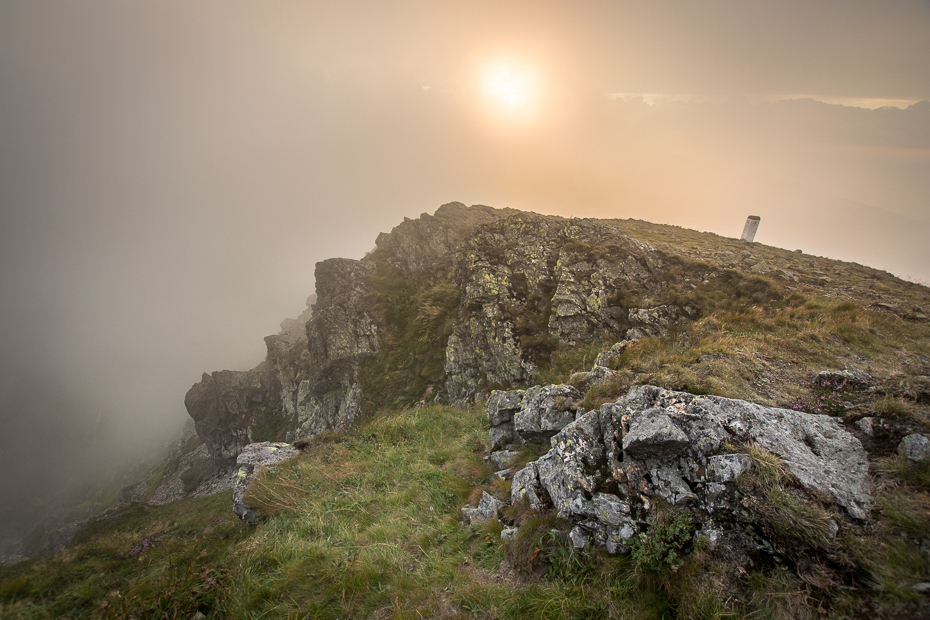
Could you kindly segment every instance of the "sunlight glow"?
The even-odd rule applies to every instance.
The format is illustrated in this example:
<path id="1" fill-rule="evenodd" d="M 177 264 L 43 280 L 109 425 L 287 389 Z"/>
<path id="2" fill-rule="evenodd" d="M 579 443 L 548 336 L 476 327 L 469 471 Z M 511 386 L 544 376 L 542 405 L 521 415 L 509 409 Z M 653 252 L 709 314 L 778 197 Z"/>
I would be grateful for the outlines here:
<path id="1" fill-rule="evenodd" d="M 536 89 L 536 79 L 531 70 L 508 63 L 502 63 L 489 67 L 485 72 L 483 78 L 483 86 L 487 95 L 495 101 L 507 107 L 514 108 L 524 108 L 533 103 Z"/>

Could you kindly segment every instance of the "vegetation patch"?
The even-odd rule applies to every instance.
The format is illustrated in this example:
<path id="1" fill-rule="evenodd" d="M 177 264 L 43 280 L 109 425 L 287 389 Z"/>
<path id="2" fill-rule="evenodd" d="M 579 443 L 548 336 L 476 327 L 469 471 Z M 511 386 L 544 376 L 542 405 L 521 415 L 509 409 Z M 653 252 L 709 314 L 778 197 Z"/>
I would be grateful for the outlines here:
<path id="1" fill-rule="evenodd" d="M 366 411 L 370 413 L 386 408 L 396 409 L 416 403 L 432 389 L 436 394 L 445 381 L 445 347 L 458 315 L 461 291 L 450 281 L 445 279 L 429 280 L 413 280 L 385 261 L 379 261 L 369 283 L 373 291 L 368 300 L 381 318 L 380 349 L 377 355 L 363 359 L 361 366 L 362 393 Z"/>

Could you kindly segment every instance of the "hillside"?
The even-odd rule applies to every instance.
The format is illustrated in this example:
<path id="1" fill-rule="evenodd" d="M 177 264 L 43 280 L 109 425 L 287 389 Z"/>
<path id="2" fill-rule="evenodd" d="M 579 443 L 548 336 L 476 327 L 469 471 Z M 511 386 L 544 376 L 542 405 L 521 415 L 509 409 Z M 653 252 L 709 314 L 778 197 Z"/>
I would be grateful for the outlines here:
<path id="1" fill-rule="evenodd" d="M 376 248 L 361 260 L 332 259 L 316 265 L 316 296 L 305 313 L 266 339 L 268 358 L 253 370 L 206 373 L 184 399 L 196 428 L 150 478 L 123 490 L 120 506 L 80 530 L 63 554 L 0 568 L 0 617 L 548 617 L 701 618 L 736 617 L 930 617 L 926 596 L 930 590 L 930 467 L 919 449 L 899 450 L 903 438 L 930 432 L 930 289 L 863 266 L 644 221 L 569 219 L 452 203 L 379 236 Z M 258 474 L 245 498 L 262 518 L 254 528 L 235 518 L 228 489 L 242 448 L 259 441 L 294 441 L 303 454 Z M 704 430 L 727 415 L 726 432 L 709 448 Z M 711 463 L 737 467 L 729 477 L 711 473 Z M 798 453 L 776 434 L 799 438 Z"/>

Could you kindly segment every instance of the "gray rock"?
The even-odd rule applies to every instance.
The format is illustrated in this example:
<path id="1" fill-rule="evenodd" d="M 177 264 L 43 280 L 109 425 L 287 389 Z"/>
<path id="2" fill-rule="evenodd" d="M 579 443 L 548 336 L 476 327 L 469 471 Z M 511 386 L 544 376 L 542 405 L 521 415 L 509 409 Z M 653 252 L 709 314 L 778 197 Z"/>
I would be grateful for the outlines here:
<path id="1" fill-rule="evenodd" d="M 616 374 L 615 372 L 606 367 L 595 365 L 591 371 L 573 373 L 570 378 L 569 383 L 581 389 L 587 389 L 600 384 Z"/>
<path id="2" fill-rule="evenodd" d="M 601 352 L 596 359 L 594 366 L 609 367 L 610 363 L 621 356 L 622 354 L 631 343 L 629 340 L 624 340 L 613 345 L 609 350 Z"/>
<path id="3" fill-rule="evenodd" d="M 629 521 L 619 527 L 606 530 L 606 538 L 604 546 L 608 552 L 613 554 L 626 553 L 630 551 L 632 547 L 633 538 L 638 532 L 638 527 Z"/>
<path id="4" fill-rule="evenodd" d="M 868 373 L 855 369 L 847 369 L 843 370 L 827 370 L 818 372 L 814 379 L 814 384 L 826 387 L 833 387 L 850 384 L 858 388 L 864 389 L 872 385 L 873 379 Z"/>
<path id="5" fill-rule="evenodd" d="M 233 510 L 238 517 L 254 525 L 258 522 L 258 513 L 245 502 L 245 494 L 255 475 L 263 468 L 273 466 L 283 461 L 296 456 L 301 452 L 289 444 L 285 443 L 262 442 L 247 445 L 238 456 L 237 461 L 238 469 L 233 494 Z"/>
<path id="6" fill-rule="evenodd" d="M 511 426 L 502 425 L 495 427 L 491 427 L 489 431 L 490 444 L 491 450 L 498 451 L 512 444 L 517 439 L 519 439 L 515 434 Z"/>
<path id="7" fill-rule="evenodd" d="M 709 457 L 707 460 L 707 480 L 710 482 L 721 483 L 728 483 L 735 482 L 741 473 L 751 468 L 751 461 L 748 455 L 744 454 L 728 454 Z"/>
<path id="8" fill-rule="evenodd" d="M 506 504 L 484 491 L 477 507 L 466 506 L 461 509 L 462 519 L 466 524 L 474 524 L 480 522 L 498 518 L 498 513 Z"/>
<path id="9" fill-rule="evenodd" d="M 525 498 L 528 502 L 530 507 L 536 510 L 541 510 L 544 505 L 543 498 L 540 496 L 542 492 L 542 487 L 540 486 L 537 462 L 531 462 L 514 474 L 511 487 L 511 504 L 516 504 Z"/>
<path id="10" fill-rule="evenodd" d="M 514 213 L 508 217 L 472 229 L 454 254 L 455 284 L 462 290 L 461 321 L 455 325 L 446 349 L 446 389 L 452 403 L 468 403 L 471 395 L 492 385 L 519 386 L 532 384 L 536 360 L 547 354 L 553 338 L 566 345 L 592 341 L 621 332 L 628 327 L 627 308 L 612 304 L 618 293 L 644 294 L 657 286 L 650 278 L 662 265 L 655 248 L 624 234 L 619 228 L 600 222 L 579 219 L 565 220 L 525 213 Z M 543 324 L 529 317 L 541 317 L 548 311 L 548 323 Z"/>
<path id="11" fill-rule="evenodd" d="M 633 456 L 654 456 L 660 458 L 672 457 L 686 449 L 689 445 L 689 437 L 678 428 L 661 407 L 654 407 L 637 416 L 631 424 L 629 433 L 623 437 L 623 449 L 626 454 Z"/>
<path id="12" fill-rule="evenodd" d="M 514 432 L 527 442 L 538 443 L 544 442 L 575 419 L 574 407 L 582 395 L 571 385 L 550 385 L 548 386 L 535 386 L 525 391 L 522 407 L 514 416 Z"/>
<path id="13" fill-rule="evenodd" d="M 500 535 L 502 542 L 509 542 L 515 539 L 519 528 L 509 526 L 505 526 L 501 531 Z"/>
<path id="14" fill-rule="evenodd" d="M 856 426 L 864 433 L 869 436 L 872 436 L 874 431 L 873 428 L 873 417 L 864 417 L 856 422 Z"/>
<path id="15" fill-rule="evenodd" d="M 514 414 L 521 409 L 521 405 L 524 397 L 524 390 L 505 391 L 501 390 L 495 390 L 491 394 L 487 402 L 487 413 L 490 426 L 499 426 L 503 424 L 512 423 Z"/>
<path id="16" fill-rule="evenodd" d="M 592 502 L 593 508 L 591 516 L 600 523 L 606 526 L 619 527 L 630 518 L 631 508 L 629 502 L 624 501 L 614 495 L 599 492 L 594 494 Z"/>
<path id="17" fill-rule="evenodd" d="M 491 449 L 497 451 L 510 444 L 517 438 L 514 433 L 514 416 L 520 409 L 523 402 L 524 390 L 515 390 L 513 391 L 493 391 L 487 402 L 486 406 L 490 429 Z M 497 467 L 504 467 L 500 463 Z"/>
<path id="18" fill-rule="evenodd" d="M 897 453 L 901 456 L 913 462 L 925 462 L 930 461 L 930 439 L 923 435 L 915 433 L 905 436 L 899 444 L 897 448 Z"/>
<path id="19" fill-rule="evenodd" d="M 540 485 L 545 489 L 559 516 L 564 517 L 589 514 L 593 511 L 591 504 L 586 498 L 591 496 L 603 479 L 603 475 L 596 472 L 605 465 L 605 458 L 598 412 L 591 411 L 563 429 L 551 439 L 552 450 L 536 461 Z"/>
<path id="20" fill-rule="evenodd" d="M 491 453 L 489 456 L 485 457 L 485 461 L 492 467 L 497 470 L 504 469 L 509 466 L 513 458 L 517 456 L 518 452 L 510 450 L 499 450 Z"/>
<path id="21" fill-rule="evenodd" d="M 514 468 L 508 468 L 500 470 L 494 472 L 494 476 L 500 479 L 504 480 L 508 480 L 512 479 L 514 472 Z"/>
<path id="22" fill-rule="evenodd" d="M 653 308 L 630 309 L 628 319 L 632 326 L 631 332 L 627 334 L 627 340 L 635 340 L 647 336 L 667 336 L 672 325 L 691 319 L 696 313 L 693 308 L 670 305 L 664 305 Z"/>
<path id="23" fill-rule="evenodd" d="M 589 535 L 579 525 L 572 528 L 569 534 L 569 539 L 575 549 L 582 550 L 588 548 L 590 545 Z"/>
<path id="24" fill-rule="evenodd" d="M 617 403 L 624 405 L 632 418 L 631 429 L 637 417 L 644 415 L 646 405 L 661 406 L 684 432 L 695 434 L 699 447 L 692 457 L 679 462 L 683 477 L 695 481 L 702 455 L 725 438 L 735 442 L 753 443 L 779 456 L 805 489 L 828 495 L 854 518 L 866 518 L 871 504 L 871 483 L 868 473 L 868 461 L 860 443 L 835 418 L 769 407 L 737 400 L 713 396 L 700 397 L 646 386 L 636 386 Z M 636 479 L 636 468 L 631 466 L 629 475 Z"/>
<path id="25" fill-rule="evenodd" d="M 758 445 L 778 456 L 804 489 L 819 497 L 828 497 L 854 518 L 866 518 L 872 502 L 867 458 L 861 445 L 835 418 L 773 408 L 737 400 L 667 391 L 653 386 L 636 386 L 615 402 L 579 416 L 550 439 L 552 450 L 514 475 L 512 502 L 527 497 L 534 508 L 551 508 L 589 534 L 592 544 L 616 551 L 629 550 L 630 538 L 641 530 L 656 498 L 673 505 L 684 505 L 705 515 L 740 509 L 735 495 L 737 478 L 753 466 L 747 454 L 720 454 L 726 443 Z"/>

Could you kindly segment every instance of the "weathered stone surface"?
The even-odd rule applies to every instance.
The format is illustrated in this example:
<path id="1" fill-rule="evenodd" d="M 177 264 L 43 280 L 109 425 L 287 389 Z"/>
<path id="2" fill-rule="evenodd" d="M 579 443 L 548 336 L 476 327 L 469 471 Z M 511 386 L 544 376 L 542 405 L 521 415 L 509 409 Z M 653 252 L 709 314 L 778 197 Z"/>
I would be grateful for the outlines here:
<path id="1" fill-rule="evenodd" d="M 919 462 L 925 462 L 930 461 L 930 439 L 923 435 L 915 433 L 905 436 L 899 444 L 897 448 L 897 453 L 910 461 Z"/>
<path id="2" fill-rule="evenodd" d="M 521 386 L 530 383 L 538 360 L 551 350 L 554 340 L 567 345 L 621 333 L 629 327 L 628 309 L 615 302 L 621 292 L 644 292 L 656 286 L 649 277 L 662 265 L 654 248 L 624 235 L 619 229 L 595 221 L 561 219 L 522 213 L 480 226 L 462 243 L 455 255 L 455 281 L 463 291 L 461 311 L 464 319 L 455 326 L 446 351 L 446 387 L 452 404 L 466 404 L 487 386 Z"/>
<path id="3" fill-rule="evenodd" d="M 593 510 L 587 498 L 596 490 L 603 478 L 603 474 L 597 472 L 604 465 L 604 452 L 598 412 L 590 412 L 564 428 L 550 440 L 552 448 L 544 457 L 537 460 L 536 464 L 540 483 L 547 493 L 553 506 L 561 517 L 590 514 Z"/>
<path id="4" fill-rule="evenodd" d="M 509 466 L 512 459 L 517 456 L 518 452 L 510 450 L 498 450 L 500 451 L 493 452 L 487 457 L 485 457 L 485 461 L 490 465 L 497 470 L 503 469 Z"/>
<path id="5" fill-rule="evenodd" d="M 468 506 L 461 508 L 462 520 L 467 524 L 472 524 L 498 517 L 498 512 L 507 505 L 484 491 L 477 507 Z"/>
<path id="6" fill-rule="evenodd" d="M 490 429 L 491 449 L 496 451 L 501 449 L 518 439 L 514 433 L 514 425 L 513 420 L 515 413 L 519 411 L 523 401 L 524 392 L 520 390 L 513 391 L 493 391 L 487 402 L 487 411 Z"/>
<path id="7" fill-rule="evenodd" d="M 490 426 L 497 426 L 508 423 L 512 423 L 514 414 L 520 410 L 525 392 L 521 390 L 508 391 L 494 390 L 488 400 L 487 405 L 488 418 Z"/>
<path id="8" fill-rule="evenodd" d="M 537 464 L 536 461 L 528 464 L 522 469 L 515 473 L 512 481 L 511 492 L 511 504 L 515 504 L 525 499 L 528 501 L 530 507 L 537 510 L 541 510 L 544 505 L 544 499 L 541 495 L 541 489 Z"/>
<path id="9" fill-rule="evenodd" d="M 869 436 L 873 435 L 873 417 L 864 417 L 855 423 L 858 428 L 864 433 Z"/>
<path id="10" fill-rule="evenodd" d="M 245 502 L 245 494 L 255 474 L 265 467 L 273 466 L 283 461 L 298 455 L 300 451 L 286 443 L 261 442 L 247 445 L 238 456 L 236 462 L 238 466 L 233 494 L 233 510 L 236 515 L 252 524 L 257 524 L 259 515 Z"/>
<path id="11" fill-rule="evenodd" d="M 709 457 L 707 460 L 707 479 L 709 482 L 722 483 L 726 483 L 735 482 L 741 473 L 751 469 L 751 461 L 748 455 L 744 454 L 728 454 Z"/>
<path id="12" fill-rule="evenodd" d="M 591 371 L 583 372 L 573 373 L 569 381 L 572 385 L 585 390 L 602 383 L 615 375 L 615 372 L 606 367 L 595 365 Z"/>
<path id="13" fill-rule="evenodd" d="M 310 370 L 305 399 L 306 405 L 298 419 L 297 436 L 313 436 L 327 430 L 343 430 L 350 427 L 359 413 L 360 392 L 359 367 L 362 358 L 378 352 L 377 325 L 363 299 L 368 290 L 367 277 L 374 271 L 374 263 L 344 259 L 331 259 L 317 264 L 316 275 L 317 304 L 313 307 L 313 316 L 307 324 L 307 330 Z"/>
<path id="14" fill-rule="evenodd" d="M 597 357 L 594 366 L 609 367 L 610 363 L 619 358 L 632 341 L 624 340 L 613 345 L 609 350 L 603 351 Z"/>
<path id="15" fill-rule="evenodd" d="M 551 385 L 549 386 L 535 386 L 525 391 L 521 408 L 514 416 L 514 430 L 523 440 L 534 443 L 542 443 L 574 420 L 576 402 L 581 399 L 581 394 L 574 387 L 567 385 Z"/>
<path id="16" fill-rule="evenodd" d="M 867 460 L 861 445 L 836 419 L 713 396 L 700 396 L 648 386 L 637 386 L 615 402 L 584 414 L 551 438 L 552 450 L 514 475 L 512 501 L 528 496 L 533 507 L 549 507 L 576 524 L 578 545 L 586 533 L 594 543 L 613 551 L 629 549 L 631 537 L 646 527 L 646 518 L 655 499 L 687 507 L 705 516 L 735 509 L 736 480 L 753 466 L 747 453 L 720 453 L 728 445 L 754 444 L 777 455 L 805 489 L 817 497 L 828 497 L 854 518 L 866 518 L 871 502 Z"/>
<path id="17" fill-rule="evenodd" d="M 579 526 L 574 526 L 569 533 L 569 540 L 574 548 L 580 550 L 585 549 L 590 546 L 590 542 L 588 533 L 584 529 Z"/>
<path id="18" fill-rule="evenodd" d="M 465 238 L 478 226 L 488 224 L 518 212 L 511 209 L 496 209 L 482 205 L 466 206 L 458 201 L 441 205 L 433 215 L 424 213 L 417 219 L 406 219 L 389 233 L 381 233 L 376 240 L 377 248 L 387 256 L 387 261 L 410 277 L 434 270 L 436 266 L 450 263 L 453 254 Z"/>
<path id="19" fill-rule="evenodd" d="M 689 437 L 678 428 L 661 407 L 654 407 L 635 417 L 630 426 L 630 430 L 623 439 L 623 449 L 626 454 L 647 457 L 670 458 L 685 450 L 689 445 Z"/>
<path id="20" fill-rule="evenodd" d="M 276 413 L 274 409 L 279 402 L 281 386 L 273 370 L 266 361 L 249 371 L 232 371 L 226 370 L 203 375 L 202 379 L 189 390 L 185 398 L 185 405 L 196 426 L 197 433 L 203 440 L 216 462 L 223 465 L 232 463 L 243 447 L 250 442 L 249 431 L 256 420 L 275 417 Z"/>
<path id="21" fill-rule="evenodd" d="M 865 389 L 873 384 L 873 379 L 868 373 L 855 369 L 846 369 L 844 370 L 830 370 L 820 371 L 815 377 L 813 381 L 814 384 L 826 387 L 835 388 L 851 385 L 861 389 Z"/>
<path id="22" fill-rule="evenodd" d="M 667 336 L 672 325 L 693 318 L 697 313 L 693 308 L 668 305 L 663 305 L 653 308 L 630 309 L 629 314 L 629 322 L 633 325 L 625 337 L 629 340 L 636 340 L 646 336 Z"/>

